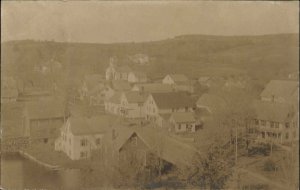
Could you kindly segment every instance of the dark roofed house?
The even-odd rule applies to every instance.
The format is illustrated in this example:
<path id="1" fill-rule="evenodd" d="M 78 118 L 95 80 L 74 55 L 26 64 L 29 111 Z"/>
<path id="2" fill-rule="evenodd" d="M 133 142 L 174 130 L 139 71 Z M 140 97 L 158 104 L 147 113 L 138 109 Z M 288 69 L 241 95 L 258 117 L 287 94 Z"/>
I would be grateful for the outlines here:
<path id="1" fill-rule="evenodd" d="M 55 151 L 61 151 L 67 154 L 68 157 L 73 160 L 77 160 L 91 158 L 93 150 L 100 150 L 104 147 L 103 138 L 108 131 L 115 120 L 114 116 L 104 115 L 100 115 L 102 116 L 97 116 L 89 118 L 81 117 L 73 117 L 72 115 L 62 127 L 60 136 L 56 139 L 55 144 Z"/>
<path id="2" fill-rule="evenodd" d="M 130 158 L 129 155 L 138 155 L 138 161 L 140 161 L 143 166 L 146 166 L 153 163 L 153 159 L 160 157 L 163 161 L 163 166 L 175 166 L 179 168 L 189 166 L 192 162 L 193 156 L 199 152 L 193 147 L 169 136 L 165 133 L 161 131 L 151 127 L 139 128 L 141 127 L 131 127 L 117 126 L 112 128 L 110 133 L 107 136 L 107 141 L 110 141 L 110 147 L 112 150 L 112 159 L 123 162 Z M 158 155 L 157 152 L 161 152 Z"/>
<path id="3" fill-rule="evenodd" d="M 25 128 L 27 135 L 28 133 L 32 142 L 42 142 L 51 144 L 54 140 L 59 134 L 59 129 L 62 125 L 64 121 L 67 116 L 65 107 L 62 101 L 54 100 L 50 100 L 46 101 L 26 102 L 25 105 L 24 115 L 25 123 Z"/>
<path id="4" fill-rule="evenodd" d="M 193 111 L 195 106 L 195 102 L 193 100 L 190 96 L 183 92 L 172 92 L 168 93 L 153 93 L 149 95 L 145 103 L 144 109 L 146 114 L 146 118 L 150 120 L 154 120 L 155 121 L 159 114 L 163 114 L 177 112 L 191 112 Z"/>
<path id="5" fill-rule="evenodd" d="M 282 102 L 286 102 L 297 103 L 299 94 L 299 85 L 298 81 L 280 80 L 271 80 L 266 86 L 260 96 L 261 96 L 261 100 L 265 101 Z"/>
<path id="6" fill-rule="evenodd" d="M 258 140 L 263 141 L 271 142 L 272 141 L 278 143 L 284 143 L 293 141 L 298 140 L 298 119 L 297 114 L 298 116 L 297 110 L 294 105 L 285 103 L 272 102 L 264 101 L 259 101 L 255 100 L 252 105 L 253 105 L 256 115 L 256 117 L 254 121 L 254 125 L 258 132 Z"/>

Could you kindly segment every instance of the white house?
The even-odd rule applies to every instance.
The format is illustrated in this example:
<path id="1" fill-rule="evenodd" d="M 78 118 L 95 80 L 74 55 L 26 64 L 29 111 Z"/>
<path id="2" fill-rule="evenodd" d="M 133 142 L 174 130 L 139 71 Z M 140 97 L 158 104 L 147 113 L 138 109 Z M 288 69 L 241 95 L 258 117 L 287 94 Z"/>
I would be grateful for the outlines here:
<path id="1" fill-rule="evenodd" d="M 176 113 L 172 113 L 171 117 L 170 118 L 170 123 L 173 124 L 173 129 L 175 133 L 188 132 L 195 132 L 196 130 L 195 128 L 196 124 L 196 120 L 193 112 L 178 112 Z"/>
<path id="2" fill-rule="evenodd" d="M 121 97 L 122 93 L 120 92 L 115 92 L 113 96 L 110 98 L 104 101 L 106 102 L 104 102 L 105 108 L 105 112 L 108 113 L 115 115 L 119 115 L 121 114 L 120 110 L 121 106 Z"/>
<path id="3" fill-rule="evenodd" d="M 298 116 L 297 109 L 290 104 L 274 102 L 262 101 L 257 101 L 257 100 L 252 103 L 256 114 L 256 117 L 253 124 L 255 130 L 257 134 L 257 139 L 258 141 L 278 143 L 281 144 L 288 142 L 295 141 L 299 140 L 299 133 Z"/>
<path id="4" fill-rule="evenodd" d="M 133 118 L 131 119 L 138 118 L 143 118 L 145 117 L 144 108 L 144 103 L 147 97 L 147 94 L 139 92 L 131 91 L 130 92 L 126 92 L 122 93 L 121 98 L 121 102 L 120 111 L 122 116 L 128 118 Z"/>
<path id="5" fill-rule="evenodd" d="M 103 144 L 103 137 L 106 132 L 110 127 L 113 120 L 111 116 L 99 116 L 91 118 L 77 117 L 70 117 L 67 121 L 62 127 L 60 136 L 55 142 L 55 150 L 64 152 L 70 159 L 75 160 L 86 159 L 92 157 L 92 151 L 97 150 L 101 151 Z"/>

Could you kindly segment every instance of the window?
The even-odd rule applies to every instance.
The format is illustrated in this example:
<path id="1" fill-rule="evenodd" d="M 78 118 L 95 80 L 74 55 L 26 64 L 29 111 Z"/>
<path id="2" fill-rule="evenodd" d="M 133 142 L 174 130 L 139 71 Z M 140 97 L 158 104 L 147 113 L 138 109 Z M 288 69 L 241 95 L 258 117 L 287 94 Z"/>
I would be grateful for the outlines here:
<path id="1" fill-rule="evenodd" d="M 137 146 L 137 142 L 138 140 L 137 136 L 136 136 L 131 139 L 133 140 L 131 140 L 133 145 L 136 146 Z"/>
<path id="2" fill-rule="evenodd" d="M 260 133 L 262 134 L 262 138 L 265 138 L 265 133 L 264 132 Z"/>
<path id="3" fill-rule="evenodd" d="M 84 151 L 80 152 L 80 157 L 82 158 L 86 158 L 88 154 L 87 155 L 87 151 Z"/>
<path id="4" fill-rule="evenodd" d="M 262 126 L 266 126 L 266 121 L 265 120 L 261 120 L 261 122 Z"/>
<path id="5" fill-rule="evenodd" d="M 178 130 L 181 130 L 181 124 L 178 124 Z"/>
<path id="6" fill-rule="evenodd" d="M 271 128 L 275 127 L 274 126 L 274 122 L 271 121 L 270 124 Z"/>
<path id="7" fill-rule="evenodd" d="M 286 133 L 286 139 L 289 139 L 289 133 Z"/>
<path id="8" fill-rule="evenodd" d="M 259 125 L 259 120 L 255 119 L 255 121 L 254 119 L 255 125 Z"/>
<path id="9" fill-rule="evenodd" d="M 96 145 L 100 145 L 101 144 L 101 140 L 102 139 L 98 138 L 96 140 Z"/>
<path id="10" fill-rule="evenodd" d="M 279 123 L 277 122 L 275 122 L 275 128 L 279 128 Z"/>
<path id="11" fill-rule="evenodd" d="M 87 146 L 87 139 L 81 139 L 81 146 Z"/>
<path id="12" fill-rule="evenodd" d="M 286 122 L 285 125 L 286 128 L 289 128 L 290 126 L 289 122 Z"/>

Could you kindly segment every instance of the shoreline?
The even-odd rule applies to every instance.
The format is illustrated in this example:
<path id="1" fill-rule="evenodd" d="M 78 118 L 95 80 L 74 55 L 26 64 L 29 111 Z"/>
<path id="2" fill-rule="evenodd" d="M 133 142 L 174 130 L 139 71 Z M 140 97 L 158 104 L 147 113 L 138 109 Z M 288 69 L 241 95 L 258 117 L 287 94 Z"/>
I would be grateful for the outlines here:
<path id="1" fill-rule="evenodd" d="M 41 166 L 42 166 L 48 169 L 55 170 L 61 170 L 64 168 L 58 165 L 52 165 L 41 161 L 36 158 L 28 153 L 24 151 L 20 150 L 18 152 L 21 156 L 26 158 L 36 163 Z"/>

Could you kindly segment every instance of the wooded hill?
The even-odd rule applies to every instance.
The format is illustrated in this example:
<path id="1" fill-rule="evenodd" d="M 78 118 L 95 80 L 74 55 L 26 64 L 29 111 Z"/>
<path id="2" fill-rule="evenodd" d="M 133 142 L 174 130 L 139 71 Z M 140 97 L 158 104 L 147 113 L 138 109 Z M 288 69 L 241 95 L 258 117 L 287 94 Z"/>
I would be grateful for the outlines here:
<path id="1" fill-rule="evenodd" d="M 136 43 L 95 44 L 91 43 L 67 43 L 48 41 L 34 41 L 30 40 L 6 42 L 2 43 L 1 54 L 1 69 L 3 73 L 14 75 L 25 78 L 33 72 L 33 69 L 36 64 L 42 64 L 52 58 L 62 63 L 63 69 L 67 77 L 81 78 L 83 74 L 96 73 L 104 73 L 106 66 L 107 68 L 109 58 L 114 56 L 118 58 L 118 64 L 130 64 L 133 68 L 147 72 L 150 77 L 162 76 L 167 73 L 174 73 L 174 72 L 186 74 L 191 78 L 208 75 L 222 75 L 247 74 L 253 78 L 265 81 L 270 79 L 283 78 L 290 73 L 298 71 L 299 53 L 299 39 L 298 34 L 280 34 L 276 35 L 252 36 L 218 36 L 196 35 L 186 35 L 159 41 Z M 128 59 L 128 56 L 140 53 L 147 54 L 150 58 L 150 64 L 146 66 L 133 65 Z"/>

